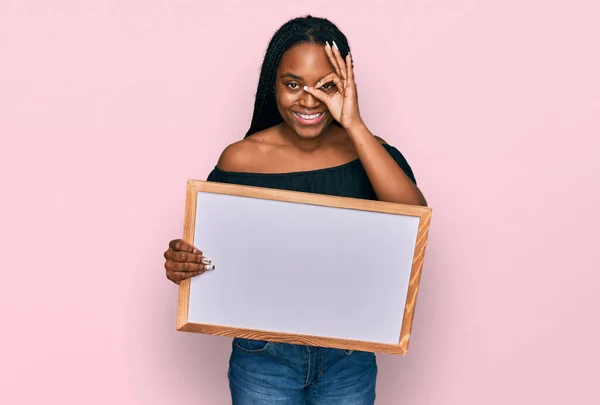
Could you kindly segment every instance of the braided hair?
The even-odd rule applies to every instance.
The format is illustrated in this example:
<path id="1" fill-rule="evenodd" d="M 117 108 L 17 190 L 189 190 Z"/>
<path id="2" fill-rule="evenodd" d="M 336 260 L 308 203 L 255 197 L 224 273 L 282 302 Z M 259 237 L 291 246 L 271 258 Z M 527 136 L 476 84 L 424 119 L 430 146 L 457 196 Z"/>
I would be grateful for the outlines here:
<path id="1" fill-rule="evenodd" d="M 325 41 L 335 41 L 341 54 L 344 59 L 350 50 L 346 36 L 339 30 L 335 24 L 324 18 L 309 16 L 295 18 L 287 22 L 276 31 L 269 44 L 262 64 L 254 106 L 254 110 L 251 125 L 245 136 L 245 138 L 255 133 L 281 123 L 283 120 L 277 108 L 274 87 L 276 79 L 276 73 L 284 53 L 293 46 L 303 43 L 325 45 Z"/>

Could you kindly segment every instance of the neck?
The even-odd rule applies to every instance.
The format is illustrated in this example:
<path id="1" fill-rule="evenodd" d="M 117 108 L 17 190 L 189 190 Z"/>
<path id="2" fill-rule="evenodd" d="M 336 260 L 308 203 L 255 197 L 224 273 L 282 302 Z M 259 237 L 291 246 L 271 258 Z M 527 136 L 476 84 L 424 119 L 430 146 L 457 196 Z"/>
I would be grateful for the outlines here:
<path id="1" fill-rule="evenodd" d="M 290 145 L 304 152 L 312 152 L 317 150 L 331 142 L 335 130 L 332 125 L 329 125 L 321 134 L 314 138 L 302 138 L 290 127 L 285 122 L 280 125 L 280 134 L 284 141 Z"/>

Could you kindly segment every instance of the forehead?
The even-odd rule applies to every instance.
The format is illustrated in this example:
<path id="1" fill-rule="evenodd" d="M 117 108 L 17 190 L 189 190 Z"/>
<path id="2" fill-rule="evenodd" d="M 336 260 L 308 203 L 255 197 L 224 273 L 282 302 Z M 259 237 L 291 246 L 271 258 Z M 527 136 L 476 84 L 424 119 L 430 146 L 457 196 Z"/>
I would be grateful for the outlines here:
<path id="1" fill-rule="evenodd" d="M 278 70 L 278 74 L 288 73 L 292 73 L 307 79 L 313 77 L 320 77 L 327 74 L 333 70 L 333 66 L 329 60 L 323 45 L 307 44 L 300 44 L 291 48 L 285 52 L 281 60 Z"/>

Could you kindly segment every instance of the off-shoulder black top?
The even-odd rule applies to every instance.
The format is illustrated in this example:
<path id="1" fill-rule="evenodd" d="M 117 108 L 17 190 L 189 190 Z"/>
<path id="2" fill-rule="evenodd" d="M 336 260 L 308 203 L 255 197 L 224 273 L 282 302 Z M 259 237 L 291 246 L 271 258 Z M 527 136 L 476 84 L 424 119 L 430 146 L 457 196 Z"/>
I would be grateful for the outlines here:
<path id="1" fill-rule="evenodd" d="M 345 164 L 328 168 L 305 171 L 281 173 L 257 173 L 224 171 L 215 166 L 209 175 L 207 181 L 271 188 L 347 197 L 376 200 L 377 198 L 359 158 Z M 398 149 L 388 144 L 382 144 L 385 148 L 412 181 L 416 184 L 416 179 L 408 162 Z"/>

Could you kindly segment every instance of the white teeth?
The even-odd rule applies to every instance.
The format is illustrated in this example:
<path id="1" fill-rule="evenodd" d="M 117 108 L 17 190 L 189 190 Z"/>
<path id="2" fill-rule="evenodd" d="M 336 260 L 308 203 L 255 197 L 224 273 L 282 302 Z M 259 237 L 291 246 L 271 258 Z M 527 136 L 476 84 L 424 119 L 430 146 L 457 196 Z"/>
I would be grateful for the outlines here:
<path id="1" fill-rule="evenodd" d="M 304 119 L 309 120 L 315 119 L 321 116 L 322 114 L 323 113 L 308 115 L 297 113 L 295 113 L 299 116 Z"/>

